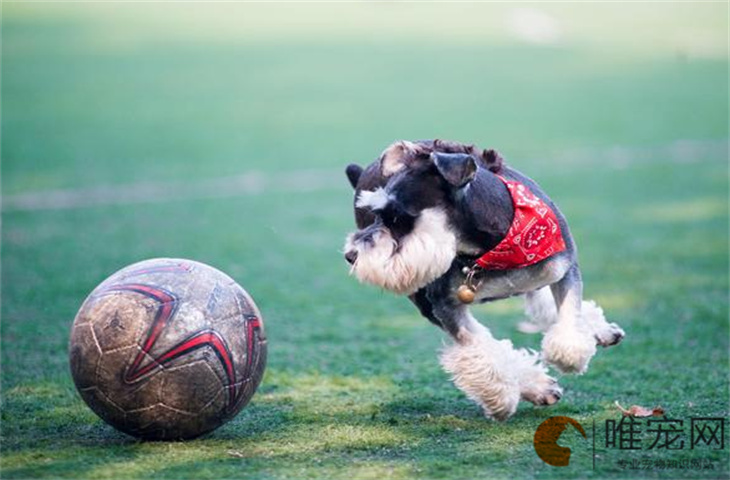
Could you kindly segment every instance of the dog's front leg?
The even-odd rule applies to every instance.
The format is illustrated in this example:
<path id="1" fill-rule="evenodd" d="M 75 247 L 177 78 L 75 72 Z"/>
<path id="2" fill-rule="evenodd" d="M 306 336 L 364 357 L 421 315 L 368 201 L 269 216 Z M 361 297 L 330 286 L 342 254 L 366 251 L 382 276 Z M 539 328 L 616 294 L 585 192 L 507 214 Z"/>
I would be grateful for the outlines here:
<path id="1" fill-rule="evenodd" d="M 580 271 L 577 265 L 573 265 L 562 279 L 551 285 L 551 289 L 557 309 L 557 321 L 549 328 L 542 341 L 542 349 L 545 360 L 554 365 L 563 372 L 581 374 L 586 371 L 591 358 L 596 352 L 596 338 L 591 327 L 582 314 L 582 281 Z"/>
<path id="2" fill-rule="evenodd" d="M 547 375 L 547 368 L 539 362 L 537 355 L 522 349 L 516 350 L 509 340 L 496 340 L 489 330 L 474 318 L 467 307 L 455 301 L 432 301 L 432 311 L 444 330 L 452 336 L 454 343 L 444 348 L 440 356 L 440 362 L 445 371 L 450 374 L 455 385 L 471 399 L 481 406 L 486 416 L 500 420 L 508 419 L 516 410 L 518 402 L 522 399 L 538 405 L 549 405 L 559 401 L 562 391 L 555 380 Z"/>

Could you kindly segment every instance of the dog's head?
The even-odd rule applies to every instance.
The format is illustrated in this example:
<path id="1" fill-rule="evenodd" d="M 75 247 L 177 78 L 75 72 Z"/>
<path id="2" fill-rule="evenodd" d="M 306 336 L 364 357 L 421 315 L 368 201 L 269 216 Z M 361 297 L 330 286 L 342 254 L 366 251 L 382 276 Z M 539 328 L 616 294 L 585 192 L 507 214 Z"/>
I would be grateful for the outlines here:
<path id="1" fill-rule="evenodd" d="M 385 150 L 378 160 L 364 170 L 356 165 L 349 165 L 346 173 L 355 191 L 355 218 L 359 230 L 349 235 L 345 245 L 345 257 L 351 265 L 352 273 L 362 282 L 373 284 L 399 294 L 411 294 L 430 283 L 448 271 L 457 254 L 459 236 L 457 202 L 481 166 L 494 171 L 501 167 L 501 159 L 492 150 L 480 152 L 475 147 L 435 140 L 418 142 L 398 141 Z"/>

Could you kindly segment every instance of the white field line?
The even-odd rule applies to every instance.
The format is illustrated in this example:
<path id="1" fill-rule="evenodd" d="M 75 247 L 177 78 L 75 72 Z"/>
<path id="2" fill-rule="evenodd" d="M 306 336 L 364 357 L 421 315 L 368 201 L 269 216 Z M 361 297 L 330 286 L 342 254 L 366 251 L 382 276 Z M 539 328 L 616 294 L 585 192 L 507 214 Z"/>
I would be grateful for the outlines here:
<path id="1" fill-rule="evenodd" d="M 293 193 L 304 193 L 313 191 L 350 189 L 345 176 L 343 169 L 311 170 L 296 170 L 279 173 L 250 172 L 235 176 L 207 179 L 191 182 L 145 182 L 122 185 L 34 192 L 2 196 L 2 212 L 73 209 L 112 205 L 120 205 L 234 197 L 282 192 Z M 601 149 L 580 149 L 567 151 L 538 160 L 526 161 L 526 164 L 550 166 L 551 171 L 555 168 L 596 168 L 625 169 L 638 164 L 700 164 L 707 161 L 728 161 L 728 140 L 711 140 L 705 141 L 683 140 L 660 146 L 646 147 L 629 147 L 617 146 Z"/>
<path id="2" fill-rule="evenodd" d="M 557 166 L 563 167 L 567 166 L 576 167 L 582 165 L 589 167 L 594 167 L 598 165 L 612 169 L 625 169 L 635 165 L 646 164 L 664 164 L 668 163 L 681 164 L 699 164 L 707 162 L 728 161 L 728 152 L 730 145 L 728 138 L 719 140 L 678 140 L 667 144 L 641 147 L 617 145 L 599 149 L 577 149 L 564 151 L 546 161 L 555 161 Z"/>
<path id="3" fill-rule="evenodd" d="M 195 199 L 208 199 L 234 197 L 274 192 L 306 192 L 333 189 L 349 189 L 343 167 L 343 171 L 325 170 L 304 170 L 292 171 L 282 174 L 251 172 L 229 177 L 206 179 L 193 182 L 145 182 L 123 185 L 75 189 L 63 189 L 2 196 L 2 212 L 20 211 L 74 209 L 110 205 L 120 205 L 144 203 L 159 203 Z"/>

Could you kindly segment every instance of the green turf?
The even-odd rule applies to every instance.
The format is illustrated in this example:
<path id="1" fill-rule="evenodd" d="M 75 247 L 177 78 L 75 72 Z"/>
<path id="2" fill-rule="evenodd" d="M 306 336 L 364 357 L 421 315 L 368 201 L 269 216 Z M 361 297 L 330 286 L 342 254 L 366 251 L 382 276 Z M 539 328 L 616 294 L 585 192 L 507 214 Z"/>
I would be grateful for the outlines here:
<path id="1" fill-rule="evenodd" d="M 2 406 L 0 478 L 530 478 L 729 477 L 730 438 L 723 449 L 621 451 L 605 448 L 600 426 L 619 415 L 613 403 L 663 406 L 671 418 L 714 417 L 728 417 L 728 81 L 726 4 L 546 6 L 564 29 L 560 42 L 546 46 L 520 42 L 503 26 L 511 7 L 504 5 L 330 4 L 282 5 L 63 5 L 4 3 L 2 23 Z M 180 192 L 170 201 L 23 211 L 16 201 L 19 195 L 142 183 L 194 182 L 257 171 L 269 178 L 313 169 L 337 173 L 351 160 L 367 162 L 394 138 L 451 138 L 499 148 L 513 165 L 539 180 L 567 214 L 580 248 L 587 297 L 595 298 L 629 335 L 620 347 L 599 352 L 585 376 L 560 378 L 566 394 L 557 406 L 540 410 L 525 403 L 507 423 L 490 422 L 448 382 L 435 357 L 445 338 L 405 301 L 349 278 L 339 250 L 351 226 L 351 194 L 344 179 L 311 189 L 283 188 L 216 199 Z M 85 296 L 105 277 L 128 263 L 156 256 L 193 258 L 216 266 L 233 276 L 255 297 L 265 316 L 270 352 L 266 376 L 251 404 L 232 422 L 202 439 L 183 443 L 141 443 L 112 429 L 92 414 L 74 390 L 67 367 L 67 339 L 73 317 Z M 562 441 L 574 450 L 570 467 L 558 469 L 544 464 L 533 451 L 532 437 L 538 424 L 552 415 L 566 415 L 598 428 L 595 470 L 591 443 L 566 430 Z M 511 338 L 518 346 L 539 347 L 539 337 L 518 333 L 521 302 L 510 300 L 474 309 L 497 336 Z M 715 470 L 626 470 L 620 460 L 710 460 Z"/>

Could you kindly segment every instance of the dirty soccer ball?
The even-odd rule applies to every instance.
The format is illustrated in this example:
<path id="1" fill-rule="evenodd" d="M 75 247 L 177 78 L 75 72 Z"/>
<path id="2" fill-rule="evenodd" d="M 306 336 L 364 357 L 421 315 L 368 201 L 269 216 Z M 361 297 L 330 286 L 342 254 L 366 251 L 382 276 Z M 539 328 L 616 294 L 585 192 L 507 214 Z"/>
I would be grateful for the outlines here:
<path id="1" fill-rule="evenodd" d="M 262 318 L 252 298 L 232 279 L 216 269 L 195 261 L 175 259 L 153 259 L 131 265 L 115 273 L 93 290 L 81 307 L 74 321 L 69 346 L 71 371 L 76 387 L 89 407 L 105 421 L 125 433 L 147 439 L 188 439 L 212 431 L 235 416 L 252 397 L 263 375 L 267 350 Z"/>

